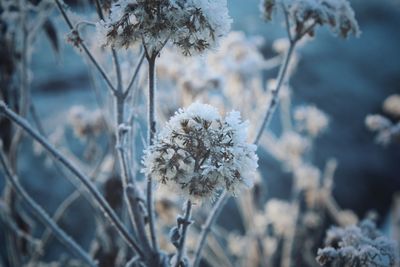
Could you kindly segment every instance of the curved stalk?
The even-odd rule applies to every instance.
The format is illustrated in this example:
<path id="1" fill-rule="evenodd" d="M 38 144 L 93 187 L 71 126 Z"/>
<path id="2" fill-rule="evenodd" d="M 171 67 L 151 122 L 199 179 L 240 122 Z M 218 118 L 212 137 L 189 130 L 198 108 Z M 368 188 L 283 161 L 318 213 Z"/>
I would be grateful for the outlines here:
<path id="1" fill-rule="evenodd" d="M 2 150 L 2 146 L 0 143 L 0 162 L 4 170 L 5 176 L 12 186 L 17 194 L 18 194 L 33 212 L 34 216 L 45 225 L 52 230 L 54 234 L 61 243 L 69 250 L 75 255 L 80 258 L 90 266 L 95 267 L 96 265 L 92 258 L 71 238 L 60 228 L 58 226 L 48 215 L 28 194 L 23 188 L 18 181 L 16 177 L 12 172 L 10 167 Z"/>

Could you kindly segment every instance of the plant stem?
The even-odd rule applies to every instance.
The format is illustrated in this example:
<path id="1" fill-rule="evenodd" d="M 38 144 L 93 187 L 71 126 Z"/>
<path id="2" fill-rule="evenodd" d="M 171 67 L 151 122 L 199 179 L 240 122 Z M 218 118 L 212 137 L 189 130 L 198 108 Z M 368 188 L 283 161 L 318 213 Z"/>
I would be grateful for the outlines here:
<path id="1" fill-rule="evenodd" d="M 191 223 L 190 221 L 191 217 L 191 213 L 192 205 L 191 200 L 187 200 L 184 218 L 182 224 L 182 228 L 180 240 L 178 249 L 177 253 L 177 257 L 175 267 L 179 267 L 183 256 L 185 255 L 185 243 L 187 234 L 187 230 L 189 226 Z"/>
<path id="2" fill-rule="evenodd" d="M 279 99 L 279 93 L 285 79 L 287 71 L 296 43 L 296 41 L 290 41 L 290 44 L 287 52 L 286 53 L 284 61 L 280 68 L 279 73 L 277 79 L 277 83 L 275 89 L 271 91 L 272 95 L 272 98 L 266 112 L 260 128 L 256 136 L 254 143 L 257 144 L 262 135 L 264 131 L 265 127 L 267 127 L 270 121 L 278 103 Z"/>
<path id="3" fill-rule="evenodd" d="M 29 63 L 28 46 L 28 36 L 27 15 L 27 11 L 23 0 L 19 0 L 18 4 L 20 11 L 20 20 L 22 44 L 21 51 L 21 58 L 19 71 L 20 75 L 19 98 L 18 108 L 19 114 L 23 117 L 27 117 L 29 109 L 30 103 L 30 97 L 28 77 L 28 67 Z M 11 142 L 9 155 L 10 157 L 10 162 L 13 172 L 16 172 L 17 168 L 17 157 L 19 145 L 23 136 L 22 135 L 22 130 L 17 128 Z"/>
<path id="4" fill-rule="evenodd" d="M 155 114 L 155 64 L 157 54 L 147 57 L 148 62 L 149 74 L 149 84 L 148 107 L 148 146 L 153 145 L 156 129 Z M 153 203 L 152 188 L 152 176 L 148 174 L 147 181 L 147 207 L 148 211 L 150 232 L 152 244 L 154 250 L 158 251 L 158 247 L 157 238 L 155 232 L 155 224 Z"/>
<path id="5" fill-rule="evenodd" d="M 88 177 L 84 174 L 77 168 L 64 156 L 57 150 L 42 136 L 35 130 L 31 127 L 27 121 L 8 108 L 4 102 L 0 100 L 0 114 L 2 114 L 25 130 L 30 136 L 38 142 L 54 157 L 59 161 L 70 171 L 74 174 L 93 197 L 96 202 L 103 211 L 107 217 L 116 228 L 119 233 L 124 239 L 140 256 L 144 256 L 143 252 L 138 245 L 136 240 L 131 236 L 124 226 L 115 213 L 97 189 L 92 183 Z"/>
<path id="6" fill-rule="evenodd" d="M 33 215 L 45 225 L 52 230 L 61 243 L 65 245 L 67 249 L 80 258 L 90 266 L 96 266 L 92 258 L 71 238 L 60 228 L 58 226 L 38 204 L 30 197 L 20 184 L 18 180 L 11 170 L 5 156 L 1 144 L 0 147 L 0 161 L 4 171 L 6 177 L 16 192 L 25 202 L 33 212 Z"/>
<path id="7" fill-rule="evenodd" d="M 128 212 L 133 228 L 136 229 L 137 235 L 147 255 L 147 259 L 151 261 L 152 259 L 150 251 L 151 251 L 149 241 L 146 234 L 144 217 L 139 204 L 138 189 L 136 185 L 135 180 L 130 170 L 125 151 L 125 146 L 124 138 L 127 130 L 119 127 L 124 126 L 124 113 L 126 96 L 123 91 L 122 77 L 117 52 L 112 48 L 112 54 L 117 76 L 117 90 L 114 94 L 116 105 L 116 145 L 118 154 L 118 158 L 120 165 L 123 189 L 124 189 L 124 199 L 128 208 Z"/>
<path id="8" fill-rule="evenodd" d="M 199 264 L 201 259 L 201 255 L 204 245 L 205 245 L 207 236 L 210 231 L 213 224 L 218 217 L 224 206 L 229 198 L 226 191 L 223 191 L 219 198 L 217 202 L 214 206 L 207 219 L 205 223 L 202 227 L 202 229 L 195 253 L 195 255 L 192 267 L 197 267 Z"/>
<path id="9" fill-rule="evenodd" d="M 138 75 L 140 69 L 145 57 L 145 53 L 143 51 L 140 55 L 139 60 L 135 68 L 134 74 L 133 75 L 126 89 L 125 90 L 124 94 L 125 98 L 127 96 L 135 81 Z"/>

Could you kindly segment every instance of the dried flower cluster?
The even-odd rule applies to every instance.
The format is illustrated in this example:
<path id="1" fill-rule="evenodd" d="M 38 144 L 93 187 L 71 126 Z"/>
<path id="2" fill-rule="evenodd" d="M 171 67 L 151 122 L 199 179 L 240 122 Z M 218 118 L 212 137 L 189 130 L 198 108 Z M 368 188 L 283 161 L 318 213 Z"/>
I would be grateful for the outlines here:
<path id="1" fill-rule="evenodd" d="M 200 199 L 214 196 L 218 190 L 225 189 L 233 193 L 243 186 L 250 186 L 257 167 L 256 145 L 247 144 L 247 123 L 241 122 L 239 112 L 232 111 L 223 119 L 215 108 L 205 104 L 195 103 L 185 109 L 180 109 L 169 121 L 165 127 L 160 133 L 154 145 L 149 148 L 144 158 L 145 173 L 157 178 L 161 184 L 164 184 L 179 192 L 194 199 Z"/>
<path id="2" fill-rule="evenodd" d="M 343 38 L 347 38 L 351 34 L 355 36 L 359 36 L 360 32 L 353 10 L 347 0 L 262 0 L 260 6 L 263 18 L 267 20 L 271 20 L 274 12 L 278 9 L 283 9 L 295 27 L 296 33 L 301 35 L 306 29 L 308 27 L 314 24 L 323 25 L 328 25 L 333 33 Z M 312 30 L 309 34 L 313 34 Z"/>
<path id="3" fill-rule="evenodd" d="M 327 236 L 325 241 L 326 247 L 318 250 L 318 255 L 317 259 L 321 266 L 342 266 L 347 267 L 376 266 L 384 266 L 388 267 L 397 266 L 398 260 L 397 245 L 392 241 L 383 236 L 376 228 L 375 223 L 370 220 L 364 220 L 357 226 L 351 226 L 344 228 L 333 227 L 327 232 Z"/>
<path id="4" fill-rule="evenodd" d="M 183 54 L 188 55 L 202 51 L 215 45 L 219 37 L 227 34 L 230 28 L 231 20 L 228 14 L 226 0 L 211 1 L 209 0 L 179 0 L 175 1 L 169 0 L 121 0 L 112 5 L 110 18 L 101 25 L 105 30 L 107 40 L 107 44 L 119 47 L 127 47 L 141 41 L 147 50 L 149 55 L 157 54 L 169 40 L 174 44 L 181 48 Z"/>

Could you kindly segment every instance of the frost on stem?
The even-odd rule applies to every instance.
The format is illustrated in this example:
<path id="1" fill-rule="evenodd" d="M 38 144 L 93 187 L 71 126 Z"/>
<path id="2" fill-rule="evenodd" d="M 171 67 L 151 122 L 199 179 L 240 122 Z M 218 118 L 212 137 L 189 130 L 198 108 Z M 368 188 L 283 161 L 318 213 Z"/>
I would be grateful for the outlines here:
<path id="1" fill-rule="evenodd" d="M 272 20 L 274 14 L 279 9 L 280 9 L 287 14 L 290 21 L 295 27 L 296 33 L 299 34 L 303 33 L 306 28 L 314 23 L 321 26 L 328 25 L 333 33 L 343 38 L 347 38 L 350 34 L 356 36 L 360 34 L 358 24 L 355 18 L 354 12 L 347 0 L 261 0 L 260 8 L 263 18 L 267 20 Z M 313 31 L 310 32 L 312 36 Z"/>
<path id="2" fill-rule="evenodd" d="M 170 120 L 158 136 L 153 146 L 147 149 L 143 160 L 145 173 L 158 178 L 159 182 L 193 199 L 199 200 L 212 197 L 221 189 L 225 189 L 232 193 L 236 192 L 241 186 L 252 186 L 252 179 L 258 166 L 258 158 L 255 153 L 256 149 L 255 145 L 247 143 L 247 123 L 241 121 L 239 112 L 232 111 L 223 119 L 214 107 L 206 104 L 195 103 L 184 109 L 180 109 Z"/>
<path id="3" fill-rule="evenodd" d="M 318 250 L 317 260 L 321 266 L 341 266 L 345 267 L 372 266 L 384 266 L 388 267 L 397 266 L 398 260 L 397 244 L 393 241 L 383 236 L 376 228 L 375 223 L 370 220 L 364 220 L 357 226 L 351 226 L 343 228 L 334 227 L 328 230 L 325 242 L 326 247 Z"/>
<path id="4" fill-rule="evenodd" d="M 228 12 L 226 0 L 119 0 L 112 6 L 110 16 L 105 22 L 101 23 L 100 27 L 104 27 L 101 31 L 105 32 L 106 40 L 106 44 L 118 47 L 127 47 L 141 41 L 150 55 L 159 52 L 169 39 L 173 44 L 181 48 L 183 54 L 188 55 L 202 51 L 215 45 L 219 37 L 227 34 L 230 29 L 231 21 Z"/>

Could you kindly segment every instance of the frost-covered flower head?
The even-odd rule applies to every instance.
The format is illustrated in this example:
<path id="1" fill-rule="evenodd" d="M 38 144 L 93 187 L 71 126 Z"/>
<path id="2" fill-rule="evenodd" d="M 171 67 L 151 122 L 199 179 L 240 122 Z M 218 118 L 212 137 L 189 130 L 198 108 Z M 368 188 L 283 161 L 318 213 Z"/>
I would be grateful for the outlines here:
<path id="1" fill-rule="evenodd" d="M 104 121 L 102 118 L 102 114 L 99 110 L 91 111 L 82 106 L 73 106 L 69 111 L 68 117 L 68 121 L 72 127 L 76 136 L 82 138 L 93 135 L 97 135 L 101 133 L 101 132 L 105 130 L 105 126 Z"/>
<path id="2" fill-rule="evenodd" d="M 326 114 L 314 106 L 302 106 L 295 109 L 294 113 L 294 117 L 297 123 L 297 125 L 301 131 L 306 131 L 310 136 L 315 137 L 317 136 L 326 129 L 329 123 L 329 120 Z"/>
<path id="3" fill-rule="evenodd" d="M 275 12 L 280 9 L 287 13 L 290 21 L 295 26 L 296 34 L 301 34 L 309 26 L 313 24 L 324 25 L 328 25 L 333 33 L 343 38 L 347 38 L 351 34 L 355 36 L 359 36 L 360 32 L 353 10 L 347 0 L 261 0 L 260 8 L 263 18 L 267 20 L 271 20 Z"/>
<path id="4" fill-rule="evenodd" d="M 383 236 L 376 228 L 375 223 L 370 220 L 363 220 L 359 226 L 351 226 L 344 228 L 340 228 L 334 227 L 328 230 L 326 239 L 325 241 L 326 247 L 318 250 L 318 254 L 317 261 L 323 266 L 343 266 L 347 267 L 364 266 L 383 266 L 392 267 L 397 266 L 398 262 L 397 244 L 393 241 Z"/>
<path id="5" fill-rule="evenodd" d="M 279 158 L 283 160 L 292 167 L 296 167 L 302 162 L 302 158 L 305 154 L 309 150 L 311 145 L 309 139 L 304 137 L 296 132 L 292 131 L 288 131 L 283 134 L 277 143 L 279 147 Z"/>
<path id="6" fill-rule="evenodd" d="M 227 34 L 230 29 L 231 21 L 228 12 L 226 0 L 119 0 L 112 6 L 110 17 L 103 25 L 106 29 L 107 44 L 119 47 L 123 46 L 127 47 L 137 42 L 142 42 L 150 55 L 157 54 L 162 48 L 166 42 L 170 41 L 181 48 L 183 54 L 188 55 L 197 52 L 201 52 L 210 47 L 215 45 L 219 37 Z"/>
<path id="7" fill-rule="evenodd" d="M 289 202 L 277 199 L 270 199 L 265 206 L 265 217 L 272 226 L 277 235 L 284 235 L 289 233 L 287 232 L 295 226 L 293 224 L 295 220 L 293 208 Z"/>
<path id="8" fill-rule="evenodd" d="M 378 131 L 386 129 L 392 126 L 392 122 L 387 118 L 383 116 L 378 114 L 373 114 L 375 115 L 368 115 L 365 120 L 365 123 L 368 129 L 372 131 Z"/>
<path id="9" fill-rule="evenodd" d="M 400 96 L 399 94 L 396 94 L 392 95 L 387 98 L 386 99 L 383 104 L 383 108 L 385 111 L 386 112 L 396 117 L 400 117 Z"/>
<path id="10" fill-rule="evenodd" d="M 215 108 L 206 104 L 194 103 L 187 108 L 178 110 L 160 133 L 152 146 L 148 148 L 143 160 L 145 173 L 157 178 L 159 182 L 188 197 L 199 200 L 215 196 L 218 190 L 225 189 L 232 193 L 236 192 L 240 187 L 252 185 L 252 179 L 258 166 L 257 162 L 258 158 L 255 153 L 256 149 L 255 145 L 247 143 L 247 123 L 241 121 L 239 112 L 233 111 L 229 113 L 223 119 Z"/>
<path id="11" fill-rule="evenodd" d="M 319 186 L 321 173 L 320 173 L 319 169 L 309 164 L 301 164 L 294 170 L 295 182 L 296 188 L 299 190 L 308 190 L 317 189 Z"/>

